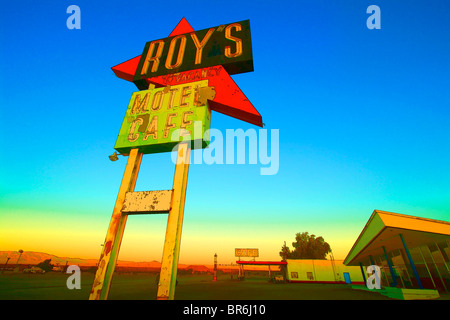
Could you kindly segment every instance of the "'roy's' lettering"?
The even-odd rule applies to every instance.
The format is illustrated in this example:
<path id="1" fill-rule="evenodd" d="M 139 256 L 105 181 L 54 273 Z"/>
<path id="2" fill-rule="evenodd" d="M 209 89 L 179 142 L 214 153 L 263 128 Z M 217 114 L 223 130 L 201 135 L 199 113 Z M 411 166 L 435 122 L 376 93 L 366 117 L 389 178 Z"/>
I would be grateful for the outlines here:
<path id="1" fill-rule="evenodd" d="M 250 29 L 249 20 L 229 24 L 161 39 L 147 42 L 143 52 L 133 80 L 140 90 L 144 90 L 146 87 L 145 79 L 152 77 L 220 65 L 224 67 L 230 75 L 231 74 L 253 71 L 252 54 L 250 39 Z"/>

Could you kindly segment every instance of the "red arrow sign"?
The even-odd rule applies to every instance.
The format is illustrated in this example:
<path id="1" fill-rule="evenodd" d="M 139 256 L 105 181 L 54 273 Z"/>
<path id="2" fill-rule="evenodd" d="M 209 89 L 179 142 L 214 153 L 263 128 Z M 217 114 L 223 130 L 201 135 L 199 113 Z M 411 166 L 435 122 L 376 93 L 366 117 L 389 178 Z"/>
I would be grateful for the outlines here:
<path id="1" fill-rule="evenodd" d="M 262 117 L 233 80 L 229 74 L 221 65 L 211 67 L 186 71 L 173 74 L 166 75 L 148 78 L 145 82 L 155 84 L 156 87 L 179 84 L 208 79 L 208 85 L 215 88 L 216 94 L 213 100 L 209 100 L 209 104 L 212 110 L 216 111 L 221 113 L 261 127 L 263 126 Z M 141 57 L 142 56 L 138 56 L 111 68 L 119 78 L 132 82 Z M 190 25 L 184 17 L 168 37 L 194 32 L 194 30 Z"/>

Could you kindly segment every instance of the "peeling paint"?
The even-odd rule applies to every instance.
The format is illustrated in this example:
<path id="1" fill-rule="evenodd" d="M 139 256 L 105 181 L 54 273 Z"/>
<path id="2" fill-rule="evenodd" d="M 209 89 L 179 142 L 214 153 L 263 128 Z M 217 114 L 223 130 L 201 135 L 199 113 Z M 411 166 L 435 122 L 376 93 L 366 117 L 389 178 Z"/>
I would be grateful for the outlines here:
<path id="1" fill-rule="evenodd" d="M 210 86 L 206 87 L 201 87 L 197 89 L 197 92 L 196 99 L 194 102 L 195 105 L 199 106 L 207 104 L 207 100 L 214 100 L 216 93 L 216 92 L 214 87 L 208 87 Z"/>
<path id="2" fill-rule="evenodd" d="M 161 191 L 153 191 L 133 192 L 129 192 L 126 194 L 124 204 L 122 208 L 122 212 L 126 214 L 138 214 L 161 213 L 169 213 L 171 206 L 172 190 L 163 190 Z"/>

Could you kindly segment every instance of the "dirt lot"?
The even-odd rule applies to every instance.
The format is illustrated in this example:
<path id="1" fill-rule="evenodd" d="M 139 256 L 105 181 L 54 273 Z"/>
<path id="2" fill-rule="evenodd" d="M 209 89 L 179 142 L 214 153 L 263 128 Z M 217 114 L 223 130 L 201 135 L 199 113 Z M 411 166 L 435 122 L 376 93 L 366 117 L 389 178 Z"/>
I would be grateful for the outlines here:
<path id="1" fill-rule="evenodd" d="M 231 279 L 229 275 L 220 277 L 215 283 L 210 275 L 179 275 L 175 298 L 177 300 L 388 300 L 388 298 L 376 293 L 354 290 L 344 284 L 297 284 L 291 283 L 277 284 L 270 282 L 265 278 L 253 278 L 242 281 Z M 69 290 L 66 285 L 69 274 L 51 272 L 44 274 L 32 274 L 6 273 L 0 274 L 0 300 L 88 300 L 94 274 L 86 272 L 81 274 L 81 289 Z M 116 273 L 113 279 L 108 300 L 155 300 L 157 291 L 156 274 L 146 273 L 124 274 Z M 440 297 L 448 300 L 448 295 Z"/>

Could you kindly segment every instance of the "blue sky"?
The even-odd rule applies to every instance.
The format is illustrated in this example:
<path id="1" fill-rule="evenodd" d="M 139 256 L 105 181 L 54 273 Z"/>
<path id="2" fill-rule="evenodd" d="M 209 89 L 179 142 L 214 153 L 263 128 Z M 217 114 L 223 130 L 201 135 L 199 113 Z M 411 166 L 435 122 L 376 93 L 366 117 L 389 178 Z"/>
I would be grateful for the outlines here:
<path id="1" fill-rule="evenodd" d="M 0 250 L 31 250 L 63 255 L 97 258 L 107 229 L 126 161 L 109 161 L 130 97 L 136 86 L 114 76 L 111 67 L 139 55 L 147 41 L 167 37 L 183 16 L 197 30 L 248 19 L 251 25 L 254 71 L 232 77 L 261 114 L 267 129 L 278 129 L 280 138 L 280 171 L 274 176 L 260 176 L 260 165 L 192 165 L 190 169 L 180 263 L 211 263 L 216 251 L 225 264 L 233 261 L 235 247 L 259 247 L 261 259 L 279 260 L 278 252 L 284 241 L 292 242 L 296 232 L 308 231 L 324 237 L 334 250 L 336 259 L 345 257 L 373 210 L 377 209 L 449 221 L 450 212 L 450 120 L 450 41 L 449 3 L 442 1 L 250 1 L 238 2 L 216 1 L 177 1 L 156 3 L 147 1 L 74 1 L 21 1 L 3 4 L 0 16 L 0 117 L 1 121 L 0 138 L 0 234 Z M 160 260 L 167 217 L 159 215 L 129 218 L 119 259 Z M 171 188 L 174 169 L 169 154 L 145 155 L 136 187 L 139 191 Z M 211 125 L 225 133 L 226 129 L 248 129 L 254 126 L 214 112 Z M 73 3 L 81 8 L 81 30 L 68 30 L 66 8 Z M 373 3 L 381 8 L 381 30 L 368 30 L 366 8 Z"/>

